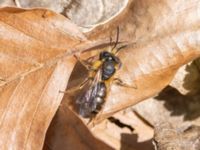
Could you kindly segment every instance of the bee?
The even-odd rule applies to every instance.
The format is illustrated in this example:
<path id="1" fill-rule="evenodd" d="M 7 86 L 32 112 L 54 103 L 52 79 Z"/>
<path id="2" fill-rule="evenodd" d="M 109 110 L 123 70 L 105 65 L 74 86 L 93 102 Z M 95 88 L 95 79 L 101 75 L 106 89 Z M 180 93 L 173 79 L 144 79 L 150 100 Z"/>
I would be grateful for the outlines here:
<path id="1" fill-rule="evenodd" d="M 79 57 L 75 55 L 75 58 L 84 66 L 88 69 L 88 77 L 79 85 L 78 89 L 82 89 L 89 81 L 89 88 L 84 92 L 82 94 L 78 99 L 77 97 L 76 103 L 78 106 L 79 110 L 79 114 L 83 117 L 87 118 L 91 117 L 95 115 L 101 110 L 106 98 L 110 86 L 113 82 L 117 84 L 118 85 L 127 87 L 136 88 L 136 87 L 128 85 L 129 84 L 124 83 L 121 79 L 117 78 L 113 78 L 116 71 L 120 69 L 122 65 L 122 63 L 120 59 L 117 55 L 119 51 L 125 47 L 126 46 L 122 46 L 118 48 L 116 48 L 118 42 L 119 34 L 119 28 L 117 28 L 117 34 L 116 41 L 113 47 L 103 51 L 98 54 L 98 59 L 93 62 L 92 63 L 92 64 L 87 63 L 87 61 L 81 60 Z"/>

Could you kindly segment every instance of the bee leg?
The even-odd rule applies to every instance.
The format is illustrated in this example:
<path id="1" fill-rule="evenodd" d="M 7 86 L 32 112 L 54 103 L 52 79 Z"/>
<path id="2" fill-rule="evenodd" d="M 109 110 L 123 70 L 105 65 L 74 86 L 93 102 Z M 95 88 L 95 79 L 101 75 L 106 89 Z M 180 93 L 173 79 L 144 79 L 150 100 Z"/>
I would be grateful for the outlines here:
<path id="1" fill-rule="evenodd" d="M 129 85 L 129 84 L 124 82 L 120 79 L 118 78 L 114 78 L 113 81 L 113 83 L 117 84 L 117 85 L 129 88 L 132 88 L 137 89 L 137 85 Z"/>
<path id="2" fill-rule="evenodd" d="M 87 70 L 91 70 L 91 65 L 86 61 L 81 59 L 81 58 L 74 54 L 74 56 L 78 62 L 80 62 Z"/>
<path id="3" fill-rule="evenodd" d="M 116 69 L 119 70 L 121 68 L 122 64 L 121 60 L 117 57 L 115 57 L 115 60 L 117 63 L 118 64 Z"/>
<path id="4" fill-rule="evenodd" d="M 93 121 L 94 117 L 90 117 L 92 118 L 89 118 L 88 122 L 86 124 L 87 126 L 93 128 L 94 126 L 94 122 Z"/>
<path id="5" fill-rule="evenodd" d="M 92 116 L 91 116 L 86 124 L 88 125 L 86 126 L 93 127 L 95 126 L 94 120 L 95 121 L 96 118 L 95 118 L 98 113 L 98 116 L 102 114 L 102 111 L 98 110 L 94 111 L 96 112 L 93 112 Z"/>
<path id="6" fill-rule="evenodd" d="M 70 89 L 65 91 L 58 91 L 61 93 L 68 93 L 73 92 L 79 90 L 80 90 L 85 86 L 88 81 L 94 79 L 90 77 L 89 77 L 85 79 L 81 84 Z"/>

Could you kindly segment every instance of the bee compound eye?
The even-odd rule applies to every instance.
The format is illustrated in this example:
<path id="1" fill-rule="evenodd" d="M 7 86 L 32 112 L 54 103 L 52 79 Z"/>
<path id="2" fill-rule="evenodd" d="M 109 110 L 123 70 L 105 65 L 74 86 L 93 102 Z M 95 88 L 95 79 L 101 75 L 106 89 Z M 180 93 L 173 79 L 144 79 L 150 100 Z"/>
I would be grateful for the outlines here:
<path id="1" fill-rule="evenodd" d="M 104 51 L 100 53 L 100 60 L 105 59 L 109 59 L 110 56 L 112 59 L 111 55 L 112 57 L 112 54 L 106 51 Z"/>
<path id="2" fill-rule="evenodd" d="M 100 53 L 100 58 L 99 59 L 101 60 L 105 58 L 105 53 L 107 52 L 104 51 Z"/>

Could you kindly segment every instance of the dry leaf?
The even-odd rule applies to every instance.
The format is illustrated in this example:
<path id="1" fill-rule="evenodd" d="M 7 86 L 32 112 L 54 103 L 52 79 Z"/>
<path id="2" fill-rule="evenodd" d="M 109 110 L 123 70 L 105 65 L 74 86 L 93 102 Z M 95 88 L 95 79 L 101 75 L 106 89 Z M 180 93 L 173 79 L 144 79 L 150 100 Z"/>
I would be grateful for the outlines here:
<path id="1" fill-rule="evenodd" d="M 111 150 L 112 148 L 108 146 L 101 141 L 97 139 L 91 134 L 89 130 L 73 112 L 68 108 L 67 104 L 63 103 L 62 103 L 50 126 L 49 128 L 46 136 L 45 147 L 44 149 L 54 150 L 63 149 L 67 150 L 69 149 L 73 149 L 90 150 L 88 149 L 94 150 L 92 149 L 99 150 Z"/>
<path id="2" fill-rule="evenodd" d="M 1 0 L 0 3 L 0 7 L 11 6 L 15 6 L 15 4 L 14 0 Z"/>
<path id="3" fill-rule="evenodd" d="M 15 0 L 18 7 L 27 8 L 41 7 L 50 9 L 58 13 L 62 13 L 64 15 L 68 17 L 75 23 L 85 30 L 91 29 L 94 26 L 99 23 L 105 22 L 121 11 L 126 5 L 128 1 L 129 0 L 114 0 L 116 1 L 108 0 L 86 0 L 82 1 L 72 0 L 55 0 L 57 1 L 51 0 Z"/>
<path id="4" fill-rule="evenodd" d="M 134 106 L 134 109 L 149 122 L 154 126 L 160 124 L 166 123 L 166 119 L 171 125 L 174 128 L 187 128 L 193 125 L 199 126 L 200 124 L 200 108 L 199 110 L 200 104 L 199 99 L 200 95 L 199 90 L 200 90 L 199 83 L 200 76 L 199 75 L 199 58 L 191 63 L 185 65 L 179 69 L 175 77 L 172 82 L 155 97 L 149 99 Z M 156 115 L 158 114 L 163 114 L 161 115 Z"/>
<path id="5" fill-rule="evenodd" d="M 106 143 L 110 145 L 115 149 L 130 150 L 153 150 L 152 138 L 153 136 L 153 128 L 148 125 L 139 118 L 131 109 L 127 109 L 127 110 L 116 113 L 115 115 L 107 120 L 104 121 L 97 125 L 93 128 L 91 130 L 95 136 L 96 136 L 101 139 Z"/>
<path id="6" fill-rule="evenodd" d="M 65 90 L 69 76 L 73 68 L 75 61 L 73 57 L 66 57 L 74 50 L 74 46 L 80 43 L 84 38 L 75 25 L 65 18 L 48 10 L 41 9 L 25 10 L 14 8 L 2 8 L 0 11 L 0 74 L 1 81 L 0 86 L 0 119 L 1 117 L 0 126 L 0 144 L 1 149 L 42 149 L 44 138 L 48 127 L 61 101 L 63 94 L 59 93 L 59 90 Z"/>
<path id="7" fill-rule="evenodd" d="M 37 7 L 47 8 L 52 10 L 58 13 L 64 12 L 63 11 L 66 6 L 71 5 L 72 1 L 73 0 L 55 0 L 57 1 L 51 0 L 33 0 L 35 1 L 31 0 L 15 0 L 16 4 L 18 7 L 27 8 L 37 8 L 35 7 L 39 8 Z"/>
<path id="8" fill-rule="evenodd" d="M 200 146 L 199 135 L 200 137 L 200 127 L 198 126 L 192 126 L 188 128 L 185 129 L 181 128 L 177 128 L 177 129 L 172 127 L 171 124 L 165 123 L 163 124 L 161 124 L 155 128 L 155 145 L 157 150 L 167 150 L 171 149 L 178 150 L 199 150 Z"/>
<path id="9" fill-rule="evenodd" d="M 176 2 L 168 0 L 158 1 L 154 0 L 144 1 L 136 1 L 130 0 L 130 1 L 127 7 L 123 12 L 106 24 L 100 25 L 87 34 L 88 38 L 92 40 L 105 38 L 108 37 L 111 31 L 115 32 L 118 25 L 120 29 L 120 41 L 127 41 L 128 47 L 120 52 L 119 56 L 122 60 L 123 66 L 116 76 L 131 84 L 136 84 L 138 88 L 136 89 L 129 89 L 121 87 L 113 86 L 110 92 L 103 110 L 99 116 L 97 116 L 96 121 L 101 120 L 112 115 L 113 113 L 133 105 L 143 100 L 156 94 L 167 85 L 169 84 L 179 67 L 198 57 L 200 53 L 199 49 L 200 37 L 200 32 L 199 27 L 200 19 L 198 13 L 200 6 L 199 2 L 194 0 L 186 1 L 180 1 Z"/>
<path id="10" fill-rule="evenodd" d="M 76 52 L 77 47 L 85 37 L 66 19 L 47 10 L 36 9 L 28 11 L 11 8 L 5 8 L 0 10 L 1 31 L 0 34 L 1 66 L 0 70 L 1 88 L 1 96 L 3 100 L 0 102 L 2 115 L 1 127 L 2 133 L 0 137 L 2 142 L 6 148 L 41 148 L 46 130 L 53 115 L 58 107 L 62 97 L 58 90 L 64 90 L 70 73 L 74 65 L 74 59 L 64 57 Z M 137 89 L 129 89 L 113 85 L 109 94 L 102 112 L 95 118 L 94 123 L 98 122 L 112 115 L 116 112 L 131 106 L 143 100 L 156 94 L 169 83 L 180 66 L 198 57 L 200 53 L 199 48 L 200 38 L 199 23 L 200 19 L 198 13 L 200 6 L 200 2 L 193 0 L 175 2 L 170 0 L 151 0 L 147 1 L 143 0 L 130 0 L 125 9 L 117 16 L 113 18 L 107 23 L 99 25 L 86 35 L 91 42 L 86 47 L 93 49 L 91 45 L 99 44 L 104 45 L 108 45 L 111 32 L 112 36 L 116 35 L 116 29 L 119 25 L 120 31 L 120 44 L 126 43 L 128 47 L 120 52 L 119 57 L 122 59 L 123 67 L 115 76 L 123 79 L 126 83 L 137 85 Z M 85 40 L 82 49 L 87 44 Z M 89 52 L 86 56 L 90 56 Z M 63 68 L 70 68 L 66 70 Z"/>

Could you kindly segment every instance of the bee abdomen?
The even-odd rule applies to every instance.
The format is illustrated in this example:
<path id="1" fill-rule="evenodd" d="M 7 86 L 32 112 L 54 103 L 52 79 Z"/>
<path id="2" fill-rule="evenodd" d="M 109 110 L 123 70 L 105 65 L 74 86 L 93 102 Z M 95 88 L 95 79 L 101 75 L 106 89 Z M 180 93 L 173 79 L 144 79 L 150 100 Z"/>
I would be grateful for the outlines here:
<path id="1" fill-rule="evenodd" d="M 101 97 L 97 97 L 94 99 L 97 104 L 103 104 L 104 103 L 104 99 Z"/>
<path id="2" fill-rule="evenodd" d="M 96 96 L 99 97 L 104 98 L 106 95 L 106 86 L 104 82 L 99 82 L 97 85 L 97 91 Z"/>
<path id="3" fill-rule="evenodd" d="M 93 110 L 93 113 L 97 112 L 101 109 L 102 105 L 105 101 L 105 99 L 104 99 L 106 96 L 106 86 L 104 82 L 100 82 L 96 84 L 97 88 L 96 95 L 94 98 L 93 103 L 95 107 L 94 106 L 95 110 Z"/>

